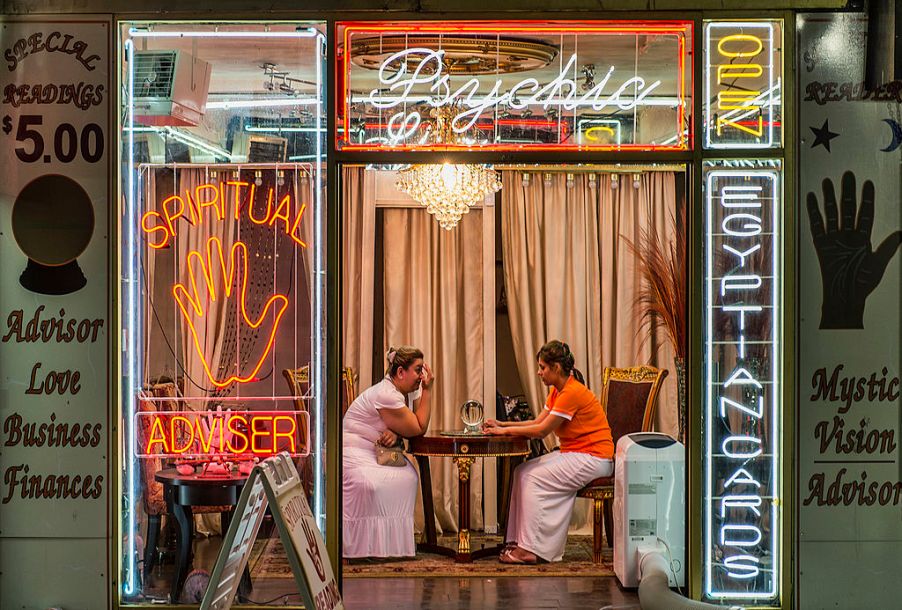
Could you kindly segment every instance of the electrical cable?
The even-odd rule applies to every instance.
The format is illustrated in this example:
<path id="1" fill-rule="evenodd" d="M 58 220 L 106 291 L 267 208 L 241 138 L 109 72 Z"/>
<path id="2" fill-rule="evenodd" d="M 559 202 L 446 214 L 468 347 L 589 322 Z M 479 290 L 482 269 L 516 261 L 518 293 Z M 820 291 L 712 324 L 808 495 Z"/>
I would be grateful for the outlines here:
<path id="1" fill-rule="evenodd" d="M 165 329 L 155 307 L 153 297 L 148 295 L 147 300 L 159 328 L 162 336 L 173 357 L 174 361 L 182 372 L 185 378 L 195 387 L 205 393 L 210 393 L 214 391 L 200 385 L 193 379 L 185 368 L 175 351 L 168 337 Z M 145 290 L 145 294 L 149 294 L 149 288 L 147 282 L 146 269 L 142 264 L 141 268 L 142 278 Z"/>

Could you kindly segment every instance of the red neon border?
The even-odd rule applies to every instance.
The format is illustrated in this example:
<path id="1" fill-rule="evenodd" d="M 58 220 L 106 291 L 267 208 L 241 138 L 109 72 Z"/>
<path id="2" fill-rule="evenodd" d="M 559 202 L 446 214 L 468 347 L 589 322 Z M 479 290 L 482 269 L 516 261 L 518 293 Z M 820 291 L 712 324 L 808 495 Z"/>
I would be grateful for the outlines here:
<path id="1" fill-rule="evenodd" d="M 525 32 L 561 34 L 578 33 L 625 33 L 640 34 L 651 33 L 676 35 L 678 43 L 678 98 L 682 103 L 678 105 L 677 120 L 678 142 L 672 145 L 629 144 L 605 145 L 532 144 L 528 143 L 506 144 L 491 143 L 481 146 L 439 145 L 403 145 L 388 147 L 383 145 L 359 144 L 343 141 L 341 135 L 335 133 L 336 149 L 343 151 L 379 152 L 385 151 L 500 151 L 536 150 L 545 151 L 689 151 L 693 142 L 694 118 L 690 122 L 688 135 L 683 136 L 682 129 L 685 114 L 684 105 L 687 99 L 686 82 L 686 36 L 694 36 L 693 21 L 613 21 L 581 22 L 577 25 L 560 22 L 526 21 L 484 21 L 443 23 L 427 22 L 363 22 L 347 21 L 336 23 L 336 28 L 344 27 L 342 44 L 344 49 L 349 48 L 350 32 L 403 33 L 410 32 L 425 33 L 480 32 L 521 34 Z M 350 65 L 348 53 L 341 53 L 337 68 L 340 72 L 336 81 L 341 111 L 344 134 L 349 134 L 348 88 Z M 335 49 L 337 57 L 341 47 Z"/>

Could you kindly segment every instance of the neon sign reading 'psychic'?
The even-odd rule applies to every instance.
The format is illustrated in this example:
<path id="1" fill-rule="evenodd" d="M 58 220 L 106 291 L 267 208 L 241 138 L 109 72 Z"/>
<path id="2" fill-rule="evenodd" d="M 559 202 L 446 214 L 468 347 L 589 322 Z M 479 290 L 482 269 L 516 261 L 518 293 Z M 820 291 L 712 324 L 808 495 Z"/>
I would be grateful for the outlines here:
<path id="1" fill-rule="evenodd" d="M 352 150 L 482 148 L 500 150 L 508 148 L 686 150 L 690 144 L 685 125 L 691 97 L 686 68 L 693 24 L 680 22 L 640 23 L 597 22 L 568 25 L 528 23 L 514 24 L 470 23 L 442 25 L 430 24 L 347 24 L 344 28 L 344 41 L 340 51 L 343 64 L 342 85 L 344 131 L 339 134 L 339 147 Z M 509 51 L 511 58 L 491 56 L 495 38 L 509 35 L 540 44 L 547 40 L 560 53 L 548 66 L 530 69 L 534 75 L 513 80 L 506 68 L 470 73 L 452 68 L 463 62 L 479 60 L 475 57 L 461 58 L 459 50 L 449 51 L 440 47 L 445 36 L 451 46 L 476 40 L 484 61 L 500 66 L 509 60 L 516 64 L 524 59 Z M 621 113 L 632 115 L 644 107 L 667 107 L 674 121 L 661 123 L 668 133 L 657 140 L 623 142 L 601 137 L 570 138 L 577 119 L 605 119 Z M 378 41 L 365 48 L 371 57 L 351 59 L 357 34 L 386 36 L 393 39 L 411 36 L 410 46 L 397 50 L 396 46 L 380 54 Z M 524 140 L 511 133 L 531 125 L 529 117 L 542 117 L 553 122 L 547 139 Z M 441 141 L 424 140 L 423 127 L 434 122 L 437 110 L 449 110 L 448 135 Z M 354 140 L 355 126 L 376 114 L 385 127 L 365 142 Z M 621 56 L 624 48 L 645 54 L 653 40 L 655 57 L 643 56 L 646 65 L 639 65 L 640 56 L 617 65 L 609 58 Z M 487 121 L 497 132 L 487 140 L 473 136 L 474 130 L 485 130 Z M 594 53 L 576 50 L 596 48 Z"/>
<path id="2" fill-rule="evenodd" d="M 781 406 L 779 382 L 779 327 L 781 281 L 779 275 L 779 170 L 712 169 L 706 174 L 706 342 L 705 575 L 705 595 L 713 599 L 769 600 L 778 598 L 780 577 L 779 553 L 780 517 L 780 434 Z"/>
<path id="3" fill-rule="evenodd" d="M 412 48 L 396 53 L 385 60 L 378 70 L 379 81 L 383 88 L 371 90 L 367 102 L 377 109 L 403 108 L 389 119 L 389 138 L 404 141 L 415 133 L 421 122 L 420 111 L 405 109 L 412 102 L 421 101 L 434 108 L 459 105 L 462 109 L 450 120 L 454 133 L 466 133 L 484 113 L 505 104 L 513 110 L 523 110 L 530 106 L 538 106 L 545 110 L 551 107 L 558 107 L 569 112 L 579 107 L 585 107 L 597 112 L 614 107 L 621 110 L 630 110 L 638 106 L 657 105 L 676 106 L 678 101 L 648 99 L 649 95 L 662 84 L 660 80 L 648 82 L 642 76 L 631 76 L 618 86 L 613 83 L 616 68 L 611 65 L 596 85 L 583 94 L 579 94 L 579 83 L 569 76 L 575 73 L 577 55 L 573 54 L 562 64 L 556 77 L 543 86 L 536 78 L 527 78 L 518 82 L 502 93 L 502 79 L 496 79 L 488 92 L 484 91 L 479 79 L 475 77 L 452 89 L 450 74 L 443 73 L 445 51 L 420 48 Z M 429 85 L 430 96 L 415 95 L 414 87 Z M 417 57 L 416 68 L 411 71 L 407 67 L 411 57 Z"/>

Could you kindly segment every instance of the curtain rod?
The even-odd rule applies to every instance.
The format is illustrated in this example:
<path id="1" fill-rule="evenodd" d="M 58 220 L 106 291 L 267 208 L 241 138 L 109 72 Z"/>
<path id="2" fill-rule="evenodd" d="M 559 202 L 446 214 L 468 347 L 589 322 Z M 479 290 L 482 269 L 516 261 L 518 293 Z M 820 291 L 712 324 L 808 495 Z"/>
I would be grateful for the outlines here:
<path id="1" fill-rule="evenodd" d="M 548 173 L 615 173 L 630 174 L 642 172 L 666 171 L 679 172 L 686 172 L 686 166 L 682 164 L 669 164 L 651 165 L 647 164 L 637 165 L 622 164 L 574 165 L 565 165 L 561 164 L 553 165 L 511 164 L 495 164 L 493 169 L 508 170 L 517 170 Z"/>
<path id="2" fill-rule="evenodd" d="M 685 164 L 584 164 L 575 165 L 563 163 L 559 164 L 508 164 L 496 163 L 491 165 L 494 169 L 507 170 L 521 170 L 534 172 L 585 173 L 615 173 L 630 174 L 642 172 L 668 171 L 684 173 L 688 170 Z M 343 163 L 342 167 L 365 167 L 369 168 L 375 164 L 351 163 Z M 383 168 L 372 167 L 377 171 L 395 171 L 394 168 Z"/>
<path id="3" fill-rule="evenodd" d="M 171 163 L 141 163 L 137 164 L 137 168 L 200 168 L 229 170 L 240 169 L 276 169 L 305 168 L 313 166 L 313 163 L 303 162 L 288 161 L 286 162 L 258 162 L 212 163 L 187 163 L 183 162 Z"/>

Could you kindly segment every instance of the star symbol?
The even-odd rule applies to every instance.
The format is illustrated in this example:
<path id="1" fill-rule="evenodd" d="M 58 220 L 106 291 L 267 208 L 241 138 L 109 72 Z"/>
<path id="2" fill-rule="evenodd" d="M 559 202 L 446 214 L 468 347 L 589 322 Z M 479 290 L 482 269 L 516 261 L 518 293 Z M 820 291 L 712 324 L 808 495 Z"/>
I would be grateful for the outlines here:
<path id="1" fill-rule="evenodd" d="M 819 145 L 823 145 L 828 153 L 831 152 L 830 145 L 830 141 L 834 138 L 839 136 L 839 133 L 831 132 L 829 129 L 829 122 L 825 119 L 823 125 L 819 128 L 809 126 L 809 128 L 815 135 L 815 139 L 810 148 L 814 148 Z"/>

